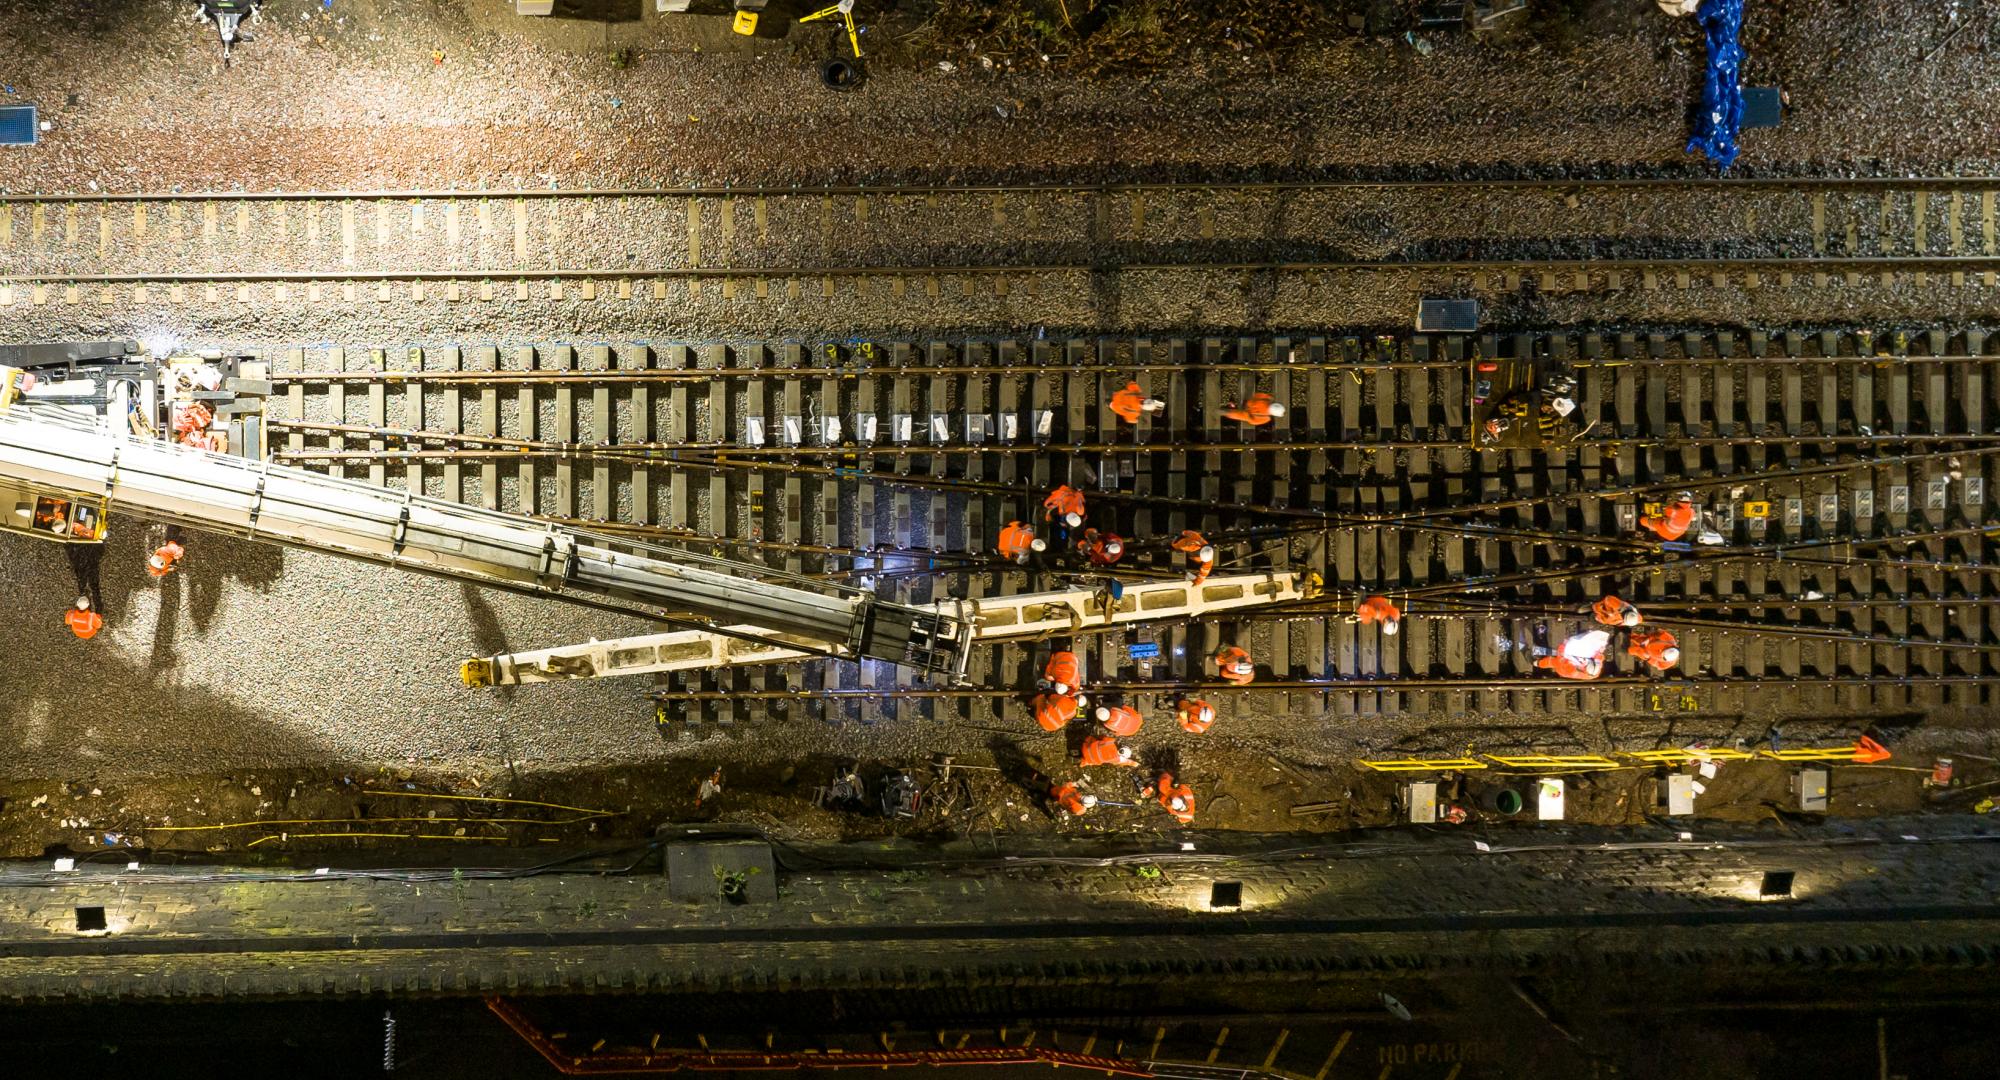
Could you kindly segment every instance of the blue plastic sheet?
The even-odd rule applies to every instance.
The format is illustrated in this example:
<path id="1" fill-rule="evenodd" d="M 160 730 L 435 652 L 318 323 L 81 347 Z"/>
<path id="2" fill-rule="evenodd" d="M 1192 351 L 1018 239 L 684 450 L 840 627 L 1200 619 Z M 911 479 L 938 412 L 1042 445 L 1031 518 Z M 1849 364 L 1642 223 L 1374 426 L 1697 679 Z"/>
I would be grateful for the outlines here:
<path id="1" fill-rule="evenodd" d="M 1704 0 L 1696 16 L 1706 32 L 1708 61 L 1700 112 L 1696 119 L 1694 134 L 1685 148 L 1690 152 L 1702 151 L 1726 171 L 1739 153 L 1737 141 L 1742 119 L 1743 99 L 1740 83 L 1743 52 L 1739 39 L 1745 0 Z"/>

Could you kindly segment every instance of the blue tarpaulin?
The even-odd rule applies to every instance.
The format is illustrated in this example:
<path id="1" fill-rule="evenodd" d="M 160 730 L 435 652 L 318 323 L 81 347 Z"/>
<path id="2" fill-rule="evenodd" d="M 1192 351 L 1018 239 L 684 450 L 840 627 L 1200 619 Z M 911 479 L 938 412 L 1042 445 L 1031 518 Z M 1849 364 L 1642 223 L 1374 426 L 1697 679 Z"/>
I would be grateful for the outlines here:
<path id="1" fill-rule="evenodd" d="M 1740 83 L 1743 52 L 1739 39 L 1745 0 L 1703 0 L 1696 17 L 1706 31 L 1708 61 L 1701 106 L 1687 151 L 1702 151 L 1726 171 L 1738 155 L 1737 139 L 1742 120 L 1743 98 Z"/>

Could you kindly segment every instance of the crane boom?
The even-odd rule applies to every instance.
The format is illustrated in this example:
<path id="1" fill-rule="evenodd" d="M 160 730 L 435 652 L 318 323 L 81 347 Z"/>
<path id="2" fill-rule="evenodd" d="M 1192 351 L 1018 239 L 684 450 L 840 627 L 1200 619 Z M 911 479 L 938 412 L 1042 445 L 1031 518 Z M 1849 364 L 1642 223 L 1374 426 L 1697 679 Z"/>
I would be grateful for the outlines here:
<path id="1" fill-rule="evenodd" d="M 1199 585 L 1179 580 L 1130 583 L 1115 599 L 1104 589 L 1090 588 L 959 601 L 935 606 L 938 616 L 969 619 L 973 643 L 985 643 L 1157 620 L 1189 620 L 1203 615 L 1307 599 L 1317 595 L 1320 583 L 1314 574 L 1273 572 L 1212 577 Z M 468 660 L 462 668 L 463 679 L 471 686 L 508 685 L 627 675 L 640 675 L 802 659 L 815 654 L 802 643 L 753 625 L 737 625 L 720 632 L 684 631 L 576 644 Z"/>
<path id="2" fill-rule="evenodd" d="M 918 667 L 952 679 L 963 672 L 971 626 L 947 611 L 883 603 L 864 591 L 773 582 L 764 568 L 711 560 L 699 566 L 621 549 L 610 539 L 556 524 L 114 432 L 100 422 L 17 407 L 0 411 L 0 486 L 15 496 L 15 516 L 35 514 L 34 492 L 99 501 L 143 516 L 253 540 L 294 546 L 570 601 L 637 605 L 656 615 L 691 612 L 720 619 L 742 619 L 811 648 Z"/>

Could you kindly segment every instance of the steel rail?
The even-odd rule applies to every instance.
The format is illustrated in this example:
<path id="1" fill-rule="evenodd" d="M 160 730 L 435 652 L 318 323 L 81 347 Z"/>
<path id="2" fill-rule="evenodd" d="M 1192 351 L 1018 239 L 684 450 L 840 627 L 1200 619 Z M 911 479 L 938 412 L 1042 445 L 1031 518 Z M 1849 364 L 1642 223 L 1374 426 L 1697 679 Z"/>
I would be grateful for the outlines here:
<path id="1" fill-rule="evenodd" d="M 1170 263 L 1103 261 L 1089 263 L 920 265 L 889 266 L 651 267 L 552 269 L 512 269 L 273 271 L 9 274 L 0 276 L 0 284 L 192 284 L 537 281 L 721 278 L 766 279 L 891 276 L 985 276 L 1042 274 L 1249 273 L 1478 273 L 1679 271 L 1710 273 L 1732 270 L 1828 274 L 1858 272 L 2000 272 L 2000 256 L 1917 255 L 1913 256 L 1773 256 L 1445 260 L 1228 261 Z"/>
<path id="2" fill-rule="evenodd" d="M 890 196 L 913 195 L 966 196 L 1186 192 L 1284 192 L 1350 190 L 1555 190 L 1559 191 L 1706 190 L 1967 190 L 2000 189 L 2000 176 L 1935 175 L 1912 177 L 1836 177 L 1728 176 L 1426 179 L 1300 177 L 1292 179 L 1217 179 L 1177 181 L 1099 181 L 1040 183 L 946 183 L 689 185 L 677 187 L 490 188 L 362 189 L 328 191 L 287 190 L 33 193 L 0 193 L 0 203 L 71 203 L 310 201 L 435 201 L 473 199 L 555 200 L 620 198 Z"/>
<path id="3" fill-rule="evenodd" d="M 1981 652 L 2000 652 L 2000 642 L 1953 641 L 1917 636 L 1881 636 L 1827 627 L 1750 623 L 1690 615 L 1657 616 L 1658 607 L 1648 604 L 1641 609 L 1647 613 L 1646 625 L 1690 628 L 1764 636 L 1786 636 L 1853 644 L 1905 647 L 1920 647 Z M 1543 619 L 1573 619 L 1594 621 L 1593 613 L 1564 607 L 1486 603 L 1439 598 L 1433 601 L 1444 606 L 1445 612 L 1432 612 L 1413 606 L 1405 611 L 1406 617 L 1418 616 L 1435 617 L 1508 616 Z M 1895 600 L 1881 602 L 1883 609 L 1899 606 Z"/>
<path id="4" fill-rule="evenodd" d="M 1938 675 L 1869 675 L 1698 677 L 1605 676 L 1592 680 L 1571 680 L 1552 675 L 1527 675 L 1472 677 L 1362 677 L 1316 680 L 1277 680 L 1238 687 L 1228 683 L 1175 680 L 1147 683 L 1117 682 L 1093 684 L 1088 688 L 1093 694 L 1199 692 L 1205 697 L 1280 692 L 1440 691 L 1513 690 L 1570 691 L 1617 687 L 1699 688 L 1721 686 L 1762 687 L 1848 685 L 1938 685 L 2000 682 L 2000 675 L 1960 674 Z M 957 698 L 1026 699 L 1033 691 L 983 688 L 825 688 L 781 690 L 654 691 L 648 696 L 663 702 L 715 700 L 809 701 L 816 699 L 952 699 Z"/>
<path id="5" fill-rule="evenodd" d="M 863 365 L 573 370 L 468 371 L 464 370 L 301 371 L 268 375 L 273 383 L 400 383 L 427 382 L 484 385 L 548 384 L 552 385 L 669 382 L 708 382 L 720 378 L 785 380 L 914 377 L 1034 377 L 1052 374 L 1111 374 L 1131 372 L 1314 372 L 1366 374 L 1465 369 L 1479 353 L 1462 360 L 1390 361 L 1299 360 L 1262 362 L 1207 362 L 1193 359 L 1180 363 L 1142 362 L 1110 364 L 1056 362 L 1002 366 Z M 1563 366 L 1578 369 L 1697 366 L 1740 364 L 1781 366 L 1864 363 L 1882 366 L 1903 363 L 2000 363 L 2000 354 L 1903 354 L 1852 356 L 1641 357 L 1561 360 Z"/>

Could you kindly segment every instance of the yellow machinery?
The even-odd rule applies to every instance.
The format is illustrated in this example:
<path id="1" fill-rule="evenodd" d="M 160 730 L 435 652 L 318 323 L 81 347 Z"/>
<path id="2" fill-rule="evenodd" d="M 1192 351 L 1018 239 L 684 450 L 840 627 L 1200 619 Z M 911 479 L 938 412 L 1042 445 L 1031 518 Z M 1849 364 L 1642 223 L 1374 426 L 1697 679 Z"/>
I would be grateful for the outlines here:
<path id="1" fill-rule="evenodd" d="M 797 21 L 801 24 L 837 16 L 844 21 L 845 29 L 855 58 L 860 59 L 864 56 L 859 43 L 858 31 L 853 15 L 856 0 L 839 0 L 838 3 L 802 17 Z"/>
<path id="2" fill-rule="evenodd" d="M 38 484 L 24 478 L 10 477 L 0 480 L 0 530 L 65 544 L 103 543 L 107 530 L 107 499 L 101 495 L 94 496 Z M 0 412 L 8 412 L 35 383 L 33 375 L 16 368 L 0 366 Z"/>

